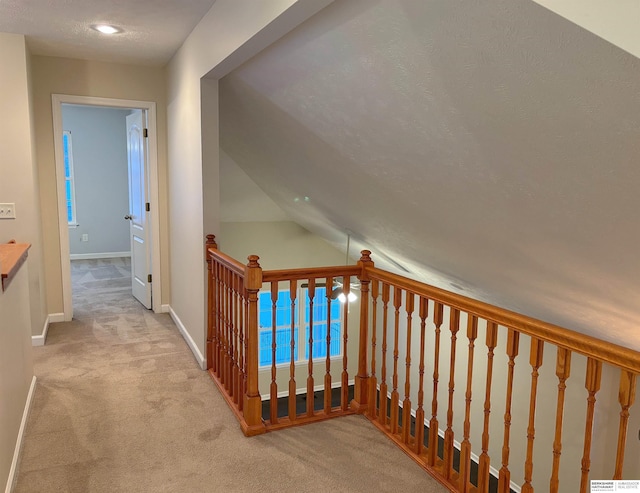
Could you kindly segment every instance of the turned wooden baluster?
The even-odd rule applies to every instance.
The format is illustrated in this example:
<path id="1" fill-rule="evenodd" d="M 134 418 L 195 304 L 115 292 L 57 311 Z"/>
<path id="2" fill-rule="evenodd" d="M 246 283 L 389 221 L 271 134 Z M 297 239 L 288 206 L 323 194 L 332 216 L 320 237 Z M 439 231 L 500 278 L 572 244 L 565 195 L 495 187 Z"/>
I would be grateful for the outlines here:
<path id="1" fill-rule="evenodd" d="M 343 289 L 344 295 L 348 298 L 344 308 L 343 325 L 343 370 L 341 376 L 341 411 L 347 411 L 349 406 L 348 394 L 349 394 L 348 361 L 348 316 L 349 306 L 348 295 L 350 292 L 350 277 L 346 275 L 343 279 Z"/>
<path id="2" fill-rule="evenodd" d="M 439 373 L 439 358 L 440 346 L 441 326 L 443 322 L 443 305 L 437 301 L 434 306 L 435 341 L 434 348 L 434 362 L 433 385 L 432 412 L 432 416 L 429 423 L 428 456 L 428 465 L 433 466 L 436 464 L 438 445 L 438 432 L 439 426 L 437 416 L 438 400 L 437 402 Z"/>
<path id="3" fill-rule="evenodd" d="M 229 271 L 228 278 L 228 333 L 229 341 L 228 372 L 228 378 L 229 394 L 232 395 L 233 389 L 233 371 L 235 363 L 234 358 L 234 301 L 235 295 L 233 287 L 235 275 L 233 272 Z"/>
<path id="4" fill-rule="evenodd" d="M 405 363 L 406 367 L 405 382 L 405 397 L 403 401 L 402 424 L 402 439 L 405 444 L 409 444 L 411 427 L 411 411 L 410 388 L 411 360 L 412 321 L 412 316 L 414 309 L 414 294 L 406 291 L 405 308 L 407 316 L 407 331 L 406 354 Z"/>
<path id="5" fill-rule="evenodd" d="M 497 346 L 497 337 L 498 327 L 495 322 L 487 321 L 486 338 L 486 345 L 488 349 L 484 408 L 484 418 L 482 438 L 482 452 L 479 459 L 478 476 L 478 491 L 481 493 L 487 493 L 489 489 L 490 463 L 490 456 L 488 455 L 489 441 L 489 430 L 491 406 L 491 392 L 494 354 L 495 347 Z"/>
<path id="6" fill-rule="evenodd" d="M 271 322 L 272 330 L 271 359 L 272 359 L 271 370 L 270 399 L 270 420 L 271 424 L 276 424 L 278 421 L 278 407 L 277 403 L 278 399 L 277 394 L 278 394 L 276 378 L 276 374 L 277 330 L 277 312 L 278 290 L 278 282 L 276 281 L 271 282 L 271 300 L 272 304 L 271 311 L 272 318 Z"/>
<path id="7" fill-rule="evenodd" d="M 240 316 L 242 305 L 242 301 L 240 295 L 240 276 L 236 274 L 234 276 L 234 318 L 233 322 L 234 334 L 234 356 L 233 379 L 233 391 L 234 401 L 237 405 L 242 399 L 240 392 L 240 362 L 239 358 L 240 354 L 239 347 L 239 338 Z"/>
<path id="8" fill-rule="evenodd" d="M 510 493 L 510 471 L 508 467 L 510 450 L 509 447 L 510 442 L 511 410 L 515 361 L 518 354 L 519 344 L 519 332 L 509 329 L 508 332 L 506 352 L 509 358 L 506 400 L 504 419 L 504 429 L 502 453 L 502 466 L 499 472 L 498 488 L 499 493 Z"/>
<path id="9" fill-rule="evenodd" d="M 428 299 L 420 296 L 419 318 L 420 317 L 420 352 L 419 377 L 418 406 L 416 412 L 415 436 L 416 454 L 421 455 L 424 450 L 424 425 L 425 427 L 424 398 L 425 346 L 426 324 L 426 320 L 428 316 Z"/>
<path id="10" fill-rule="evenodd" d="M 217 261 L 214 266 L 216 273 L 216 285 L 217 283 L 216 295 L 217 299 L 216 304 L 216 321 L 217 341 L 216 374 L 221 381 L 223 377 L 225 347 L 224 334 L 224 319 L 223 315 L 224 311 L 223 303 L 224 295 L 223 297 L 224 289 L 222 273 L 223 274 L 222 266 Z"/>
<path id="11" fill-rule="evenodd" d="M 559 381 L 556 414 L 555 433 L 553 445 L 553 460 L 552 473 L 550 481 L 550 493 L 558 493 L 559 489 L 559 470 L 562 447 L 562 438 L 563 420 L 566 382 L 570 375 L 571 359 L 571 351 L 563 348 L 557 348 L 556 371 L 556 375 Z"/>
<path id="12" fill-rule="evenodd" d="M 637 375 L 623 370 L 621 372 L 619 392 L 619 402 L 621 406 L 618 440 L 617 444 L 616 463 L 613 479 L 618 480 L 622 479 L 624 460 L 629 414 L 629 409 L 633 404 L 635 399 L 636 385 L 636 379 Z"/>
<path id="13" fill-rule="evenodd" d="M 230 312 L 229 321 L 229 331 L 231 343 L 230 344 L 230 350 L 229 387 L 229 394 L 234 401 L 235 401 L 233 393 L 235 388 L 234 373 L 235 365 L 236 363 L 234 358 L 235 342 L 234 334 L 235 328 L 234 324 L 235 322 L 234 318 L 235 312 L 235 292 L 234 288 L 235 280 L 235 274 L 230 272 L 229 301 L 229 314 Z"/>
<path id="14" fill-rule="evenodd" d="M 311 278 L 308 282 L 309 312 L 309 331 L 308 350 L 309 354 L 308 361 L 308 373 L 307 382 L 306 413 L 308 417 L 313 416 L 315 403 L 313 368 L 313 338 L 314 322 L 313 317 L 316 280 L 315 278 Z"/>
<path id="15" fill-rule="evenodd" d="M 240 366 L 239 383 L 239 396 L 238 407 L 241 412 L 242 410 L 244 402 L 243 397 L 246 391 L 246 341 L 245 332 L 247 328 L 248 312 L 248 301 L 245 290 L 243 277 L 239 278 L 239 290 L 240 296 L 239 301 L 240 305 L 239 310 L 239 362 Z"/>
<path id="16" fill-rule="evenodd" d="M 461 444 L 459 485 L 459 491 L 465 493 L 469 492 L 470 482 L 471 456 L 470 429 L 470 420 L 472 396 L 472 380 L 475 342 L 478 330 L 478 317 L 468 313 L 467 330 L 467 337 L 469 341 L 468 352 L 467 375 L 467 383 L 465 397 L 465 418 L 463 428 L 463 440 Z"/>
<path id="17" fill-rule="evenodd" d="M 212 262 L 213 282 L 215 286 L 214 291 L 214 340 L 215 344 L 213 348 L 213 372 L 219 379 L 220 373 L 220 369 L 221 347 L 222 343 L 221 338 L 220 313 L 220 288 L 219 269 L 219 265 L 217 261 L 213 260 Z"/>
<path id="18" fill-rule="evenodd" d="M 262 269 L 258 263 L 259 257 L 251 254 L 248 258 L 249 261 L 245 269 L 245 285 L 248 301 L 247 315 L 248 313 L 246 339 L 247 345 L 246 356 L 247 377 L 246 392 L 244 396 L 243 413 L 247 428 L 244 432 L 250 435 L 264 432 L 265 428 L 262 422 L 261 409 L 262 404 L 259 390 L 258 373 L 259 366 L 258 355 L 259 340 L 258 335 L 258 293 L 262 286 Z"/>
<path id="19" fill-rule="evenodd" d="M 297 351 L 295 339 L 296 311 L 295 309 L 297 293 L 297 280 L 290 280 L 291 322 L 290 331 L 291 335 L 290 344 L 290 375 L 289 384 L 288 407 L 288 416 L 291 421 L 295 421 L 297 416 L 296 401 L 296 392 L 295 369 L 296 351 Z"/>
<path id="20" fill-rule="evenodd" d="M 208 288 L 207 295 L 207 329 L 206 366 L 207 370 L 214 368 L 214 360 L 215 354 L 214 349 L 217 342 L 215 331 L 215 278 L 213 268 L 213 261 L 212 257 L 208 252 L 209 249 L 217 249 L 217 245 L 215 241 L 215 236 L 211 234 L 206 236 L 205 249 L 205 257 L 207 264 L 207 272 L 208 270 L 207 283 Z"/>
<path id="21" fill-rule="evenodd" d="M 532 373 L 530 399 L 529 418 L 527 430 L 527 450 L 525 462 L 525 470 L 524 477 L 525 481 L 522 487 L 521 491 L 525 493 L 533 493 L 534 489 L 531 483 L 533 471 L 533 451 L 535 435 L 535 416 L 537 392 L 537 387 L 539 375 L 539 369 L 542 365 L 543 361 L 543 351 L 544 345 L 543 341 L 532 337 L 530 351 L 530 364 L 532 368 Z"/>
<path id="22" fill-rule="evenodd" d="M 377 317 L 377 307 L 379 292 L 379 281 L 373 280 L 371 283 L 371 290 L 372 304 L 371 345 L 372 349 L 371 354 L 371 376 L 369 382 L 369 400 L 370 404 L 368 410 L 369 416 L 374 420 L 377 416 L 377 412 L 376 399 L 378 390 L 377 387 L 376 364 L 376 351 Z"/>
<path id="23" fill-rule="evenodd" d="M 454 447 L 453 416 L 454 413 L 453 408 L 454 399 L 455 377 L 454 379 L 456 352 L 457 334 L 460 324 L 460 310 L 451 307 L 450 313 L 451 348 L 450 359 L 448 394 L 447 425 L 444 436 L 443 465 L 443 471 L 444 477 L 448 480 L 452 478 L 453 469 Z"/>
<path id="24" fill-rule="evenodd" d="M 487 347 L 487 370 L 485 384 L 484 407 L 484 422 L 482 430 L 482 453 L 478 462 L 478 491 L 481 493 L 487 493 L 489 490 L 489 478 L 491 459 L 489 456 L 489 419 L 491 415 L 491 384 L 493 380 L 493 353 L 498 343 L 498 323 L 487 321 L 487 334 L 485 344 Z"/>
<path id="25" fill-rule="evenodd" d="M 333 278 L 329 276 L 326 280 L 327 317 L 326 322 L 327 326 L 326 347 L 326 371 L 324 379 L 324 414 L 331 414 L 332 403 L 331 386 L 332 382 L 330 370 L 331 364 L 331 301 L 332 303 L 331 294 L 333 283 Z"/>
<path id="26" fill-rule="evenodd" d="M 582 473 L 581 478 L 580 493 L 586 493 L 589 486 L 589 482 L 588 478 L 590 467 L 590 456 L 594 417 L 595 411 L 596 395 L 600 388 L 602 369 L 602 362 L 596 360 L 588 357 L 585 383 L 585 387 L 588 391 L 587 406 L 587 410 L 584 445 L 582 463 Z"/>
<path id="27" fill-rule="evenodd" d="M 233 298 L 233 292 L 232 288 L 233 284 L 233 273 L 228 270 L 226 272 L 226 316 L 227 338 L 228 342 L 227 347 L 227 357 L 226 380 L 226 387 L 229 395 L 232 396 L 233 380 Z"/>
<path id="28" fill-rule="evenodd" d="M 228 341 L 227 352 L 227 370 L 226 385 L 229 395 L 232 395 L 233 381 L 233 368 L 234 364 L 233 357 L 233 278 L 234 274 L 229 270 L 227 270 L 227 278 L 226 283 L 227 287 L 226 298 L 227 313 L 226 311 L 227 323 L 227 337 Z"/>
<path id="29" fill-rule="evenodd" d="M 394 286 L 394 297 L 393 302 L 395 310 L 394 325 L 394 339 L 393 362 L 392 388 L 390 410 L 390 430 L 392 434 L 398 433 L 399 421 L 398 423 L 399 405 L 398 381 L 399 333 L 400 311 L 402 300 L 402 290 L 398 286 Z"/>
<path id="30" fill-rule="evenodd" d="M 387 425 L 388 403 L 388 389 L 386 379 L 387 347 L 388 315 L 388 305 L 390 298 L 390 286 L 383 282 L 382 287 L 383 317 L 383 336 L 382 345 L 381 382 L 380 389 L 379 422 L 383 425 Z"/>
<path id="31" fill-rule="evenodd" d="M 234 357 L 234 306 L 235 294 L 234 290 L 235 274 L 229 271 L 228 301 L 228 309 L 229 337 L 230 341 L 229 348 L 229 362 L 228 375 L 229 383 L 228 381 L 229 394 L 233 401 L 234 381 L 233 377 L 235 364 Z"/>
<path id="32" fill-rule="evenodd" d="M 229 335 L 229 273 L 228 269 L 224 268 L 222 270 L 222 281 L 223 291 L 222 295 L 223 319 L 223 333 L 224 349 L 223 360 L 222 377 L 221 379 L 227 392 L 229 391 L 230 360 L 229 355 L 231 343 Z"/>

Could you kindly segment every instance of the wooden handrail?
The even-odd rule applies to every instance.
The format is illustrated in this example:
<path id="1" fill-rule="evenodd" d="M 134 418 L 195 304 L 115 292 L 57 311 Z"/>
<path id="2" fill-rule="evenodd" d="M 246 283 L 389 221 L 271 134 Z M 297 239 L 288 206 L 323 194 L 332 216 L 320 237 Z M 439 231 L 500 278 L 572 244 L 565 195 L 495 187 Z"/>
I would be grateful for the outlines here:
<path id="1" fill-rule="evenodd" d="M 265 283 L 269 282 L 289 280 L 303 280 L 313 278 L 338 277 L 347 276 L 357 276 L 363 271 L 358 265 L 353 266 L 338 266 L 294 269 L 287 269 L 263 271 L 262 279 Z"/>
<path id="2" fill-rule="evenodd" d="M 246 266 L 233 258 L 215 249 L 209 248 L 207 250 L 208 254 L 214 256 L 218 262 L 229 269 L 233 272 L 239 275 L 244 275 Z"/>
<path id="3" fill-rule="evenodd" d="M 31 244 L 27 243 L 18 244 L 15 240 L 11 240 L 5 244 L 0 244 L 0 274 L 2 291 L 6 290 L 11 280 L 15 275 L 21 266 L 26 260 Z"/>
<path id="4" fill-rule="evenodd" d="M 604 362 L 633 373 L 640 374 L 640 352 L 611 343 L 524 315 L 432 286 L 395 274 L 376 268 L 366 267 L 368 277 L 394 285 L 397 285 L 419 296 L 424 296 L 433 300 L 531 336 L 540 339 L 558 346 Z"/>

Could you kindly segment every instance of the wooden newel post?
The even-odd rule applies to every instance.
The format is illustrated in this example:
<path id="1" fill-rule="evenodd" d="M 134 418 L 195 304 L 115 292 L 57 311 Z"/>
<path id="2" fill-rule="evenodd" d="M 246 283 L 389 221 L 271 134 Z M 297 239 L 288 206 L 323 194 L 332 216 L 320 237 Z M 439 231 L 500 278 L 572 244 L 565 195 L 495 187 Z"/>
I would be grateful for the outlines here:
<path id="1" fill-rule="evenodd" d="M 208 252 L 209 249 L 217 249 L 217 245 L 215 241 L 215 234 L 206 235 L 205 248 L 205 259 L 208 267 L 207 284 L 208 288 L 207 293 L 207 331 L 206 360 L 205 365 L 207 370 L 214 368 L 214 348 L 216 343 L 215 314 L 217 309 L 214 305 L 216 283 L 214 277 L 213 261 Z"/>
<path id="2" fill-rule="evenodd" d="M 358 358 L 358 372 L 355 378 L 354 398 L 350 407 L 358 413 L 363 413 L 367 411 L 369 404 L 369 376 L 367 364 L 368 360 L 367 356 L 368 340 L 369 310 L 369 289 L 370 281 L 366 269 L 375 266 L 370 257 L 371 253 L 369 250 L 363 250 L 358 265 L 361 269 L 360 275 L 358 276 L 361 284 L 360 319 L 359 347 Z"/>
<path id="3" fill-rule="evenodd" d="M 258 263 L 259 257 L 255 255 L 248 256 L 249 262 L 245 268 L 245 288 L 248 301 L 248 322 L 246 334 L 246 375 L 247 381 L 246 392 L 244 396 L 243 408 L 244 422 L 241 426 L 245 435 L 251 436 L 263 433 L 267 430 L 262 420 L 262 405 L 258 382 L 258 293 L 262 286 L 262 269 Z"/>
<path id="4" fill-rule="evenodd" d="M 215 235 L 211 234 L 207 234 L 209 235 L 206 235 L 205 248 L 205 258 L 208 262 L 208 255 L 207 251 L 211 248 L 213 249 L 217 249 L 218 248 L 217 244 L 215 240 Z"/>

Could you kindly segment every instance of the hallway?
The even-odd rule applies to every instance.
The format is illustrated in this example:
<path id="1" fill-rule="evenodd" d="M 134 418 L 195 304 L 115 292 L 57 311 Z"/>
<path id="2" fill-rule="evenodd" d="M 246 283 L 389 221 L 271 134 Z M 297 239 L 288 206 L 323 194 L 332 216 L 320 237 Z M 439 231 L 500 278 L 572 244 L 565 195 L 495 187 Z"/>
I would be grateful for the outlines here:
<path id="1" fill-rule="evenodd" d="M 131 297 L 128 259 L 72 261 L 75 320 L 51 325 L 45 347 L 33 348 L 37 388 L 27 428 L 15 493 L 161 492 L 330 491 L 446 491 L 361 416 L 353 416 L 247 439 L 205 371 L 201 371 L 169 315 L 149 312 Z"/>

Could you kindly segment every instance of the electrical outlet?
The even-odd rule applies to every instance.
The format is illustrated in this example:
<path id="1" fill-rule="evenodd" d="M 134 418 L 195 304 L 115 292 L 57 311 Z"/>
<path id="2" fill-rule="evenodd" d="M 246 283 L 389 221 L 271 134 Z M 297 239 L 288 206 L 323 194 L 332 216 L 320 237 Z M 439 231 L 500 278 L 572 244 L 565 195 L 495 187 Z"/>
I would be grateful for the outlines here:
<path id="1" fill-rule="evenodd" d="M 14 219 L 16 218 L 15 211 L 15 203 L 0 203 L 0 219 Z"/>
<path id="2" fill-rule="evenodd" d="M 89 237 L 88 234 L 84 233 L 86 234 L 82 234 L 81 239 L 82 242 L 87 242 L 89 241 Z"/>

